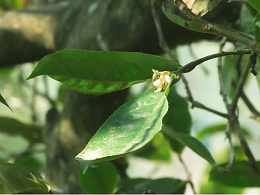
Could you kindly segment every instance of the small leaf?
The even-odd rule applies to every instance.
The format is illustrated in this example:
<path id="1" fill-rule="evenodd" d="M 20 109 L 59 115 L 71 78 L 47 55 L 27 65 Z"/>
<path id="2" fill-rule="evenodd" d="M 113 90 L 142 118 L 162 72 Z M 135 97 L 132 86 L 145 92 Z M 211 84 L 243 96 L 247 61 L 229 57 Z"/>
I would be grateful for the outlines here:
<path id="1" fill-rule="evenodd" d="M 147 80 L 152 78 L 152 69 L 173 71 L 178 69 L 181 65 L 175 62 L 162 58 L 162 57 L 135 52 L 114 52 L 94 51 L 76 50 L 68 49 L 66 50 L 62 50 L 50 55 L 48 55 L 41 59 L 37 66 L 28 79 L 30 79 L 40 75 L 47 75 L 56 80 L 61 82 L 71 89 L 86 94 L 103 94 L 124 89 L 133 85 Z"/>
<path id="2" fill-rule="evenodd" d="M 27 194 L 31 193 L 38 194 L 48 194 L 49 188 L 45 181 L 43 181 L 43 179 L 40 174 L 26 167 L 20 165 L 14 164 L 5 163 L 1 163 L 0 166 L 0 193 L 5 194 Z"/>
<path id="3" fill-rule="evenodd" d="M 117 186 L 118 180 L 118 174 L 115 166 L 111 163 L 105 163 L 103 164 L 97 165 L 90 167 L 89 168 L 84 175 L 80 171 L 79 176 L 79 183 L 86 193 L 91 194 L 110 194 L 114 193 Z"/>
<path id="4" fill-rule="evenodd" d="M 137 178 L 135 179 L 129 179 L 124 182 L 124 186 L 116 193 L 121 194 L 143 194 L 147 193 L 158 194 L 183 194 L 186 188 L 186 182 L 178 179 L 170 178 L 150 179 Z"/>
<path id="5" fill-rule="evenodd" d="M 0 93 L 0 102 L 6 106 L 13 112 L 13 110 L 11 108 L 2 96 Z"/>
<path id="6" fill-rule="evenodd" d="M 182 133 L 178 133 L 173 130 L 170 128 L 164 125 L 163 128 L 163 132 L 164 132 L 169 135 L 172 139 L 174 139 L 180 143 L 188 147 L 200 156 L 206 160 L 214 167 L 216 167 L 216 163 L 215 161 L 208 150 L 200 141 L 193 137 L 187 134 Z"/>
<path id="7" fill-rule="evenodd" d="M 210 173 L 210 180 L 216 181 L 222 184 L 234 187 L 259 187 L 259 173 L 257 174 L 250 166 L 247 162 L 243 161 L 237 161 L 230 167 L 229 171 L 227 171 L 219 169 L 213 169 Z M 222 167 L 226 167 L 227 163 L 219 165 Z M 259 162 L 257 162 L 258 164 L 259 166 Z"/>
<path id="8" fill-rule="evenodd" d="M 135 151 L 151 141 L 155 134 L 161 130 L 163 117 L 166 113 L 168 108 L 168 104 L 164 93 L 161 92 L 155 93 L 151 91 L 145 91 L 136 97 L 120 107 L 112 114 L 98 130 L 88 143 L 84 150 L 77 155 L 75 159 L 79 161 L 84 173 L 91 163 L 117 158 L 128 153 Z"/>

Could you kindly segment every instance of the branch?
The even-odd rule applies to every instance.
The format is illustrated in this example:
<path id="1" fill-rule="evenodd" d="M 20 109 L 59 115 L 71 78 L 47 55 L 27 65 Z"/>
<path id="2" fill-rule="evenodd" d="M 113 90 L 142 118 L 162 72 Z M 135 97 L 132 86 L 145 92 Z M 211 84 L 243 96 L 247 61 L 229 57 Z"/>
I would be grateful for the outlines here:
<path id="1" fill-rule="evenodd" d="M 204 20 L 198 16 L 192 13 L 191 11 L 182 0 L 174 0 L 174 1 L 178 6 L 181 12 L 183 12 L 187 18 L 188 17 L 191 20 L 196 22 L 200 27 L 209 33 L 225 36 L 230 39 L 241 43 L 251 48 L 255 53 L 259 53 L 259 43 L 257 42 L 247 35 L 240 32 L 220 25 L 214 24 Z"/>
<path id="2" fill-rule="evenodd" d="M 176 71 L 176 74 L 188 73 L 188 72 L 192 71 L 195 67 L 204 62 L 215 58 L 219 58 L 224 56 L 233 55 L 239 55 L 250 54 L 251 52 L 251 50 L 238 50 L 240 51 L 232 52 L 226 52 L 222 51 L 219 53 L 213 54 L 199 59 L 191 62 L 185 65 Z"/>

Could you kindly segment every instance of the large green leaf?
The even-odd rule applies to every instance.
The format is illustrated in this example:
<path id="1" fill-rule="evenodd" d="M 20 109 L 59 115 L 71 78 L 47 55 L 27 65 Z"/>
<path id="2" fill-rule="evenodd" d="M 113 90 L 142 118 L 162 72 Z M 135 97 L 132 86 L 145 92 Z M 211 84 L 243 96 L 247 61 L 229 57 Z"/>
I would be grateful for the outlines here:
<path id="1" fill-rule="evenodd" d="M 170 178 L 150 179 L 137 178 L 135 179 L 130 179 L 125 181 L 123 187 L 116 193 L 125 194 L 146 194 L 144 193 L 151 194 L 183 194 L 186 188 L 186 182 L 178 179 Z"/>
<path id="2" fill-rule="evenodd" d="M 142 147 L 150 141 L 156 133 L 160 131 L 162 126 L 162 118 L 166 113 L 168 108 L 168 104 L 164 93 L 162 92 L 155 93 L 151 91 L 145 91 L 116 110 L 105 122 L 98 130 L 88 143 L 84 150 L 77 155 L 76 158 L 80 163 L 84 173 L 91 163 L 107 160 L 113 158 L 117 158 L 121 156 L 134 151 Z"/>
<path id="3" fill-rule="evenodd" d="M 163 124 L 166 125 L 171 128 L 176 132 L 181 132 L 186 134 L 190 134 L 191 122 L 191 117 L 190 115 L 187 101 L 177 93 L 174 87 L 171 87 L 170 92 L 167 98 L 169 104 L 169 108 L 167 113 L 163 119 Z M 184 147 L 184 145 L 171 138 L 166 134 L 166 136 L 170 142 L 172 149 L 176 152 L 180 154 L 182 151 Z"/>
<path id="4" fill-rule="evenodd" d="M 236 161 L 230 168 L 228 171 L 223 170 L 219 169 L 212 169 L 210 173 L 210 180 L 216 181 L 222 184 L 234 187 L 259 187 L 259 172 L 257 173 L 254 171 L 246 161 Z M 228 164 L 226 163 L 219 165 L 224 167 Z M 258 164 L 259 166 L 259 161 Z"/>
<path id="5" fill-rule="evenodd" d="M 35 141 L 33 142 L 42 141 L 42 127 L 34 125 L 26 124 L 23 123 L 15 119 L 6 117 L 0 117 L 0 132 L 3 132 L 7 134 L 16 135 L 20 135 L 29 140 L 30 141 Z"/>
<path id="6" fill-rule="evenodd" d="M 152 69 L 156 69 L 160 71 L 168 70 L 170 71 L 177 70 L 180 66 L 178 63 L 165 59 L 161 57 L 142 53 L 126 52 L 110 52 L 96 51 L 74 50 L 62 50 L 50 55 L 48 55 L 41 59 L 37 66 L 28 79 L 30 79 L 40 75 L 47 75 L 58 81 L 63 83 L 71 89 L 86 94 L 103 94 L 123 89 L 129 87 L 134 84 L 142 82 L 152 78 Z"/>
<path id="7" fill-rule="evenodd" d="M 206 160 L 214 167 L 216 167 L 216 163 L 215 161 L 208 150 L 200 141 L 193 137 L 188 134 L 175 132 L 175 131 L 165 125 L 163 127 L 163 132 L 164 132 L 169 135 L 172 139 L 174 139 L 180 143 L 188 147 L 200 156 Z"/>
<path id="8" fill-rule="evenodd" d="M 49 188 L 47 184 L 43 181 L 43 179 L 40 174 L 26 167 L 20 165 L 14 164 L 5 163 L 1 163 L 0 166 L 0 193 L 3 194 L 27 194 L 31 193 L 38 194 L 47 194 L 49 190 Z"/>
<path id="9" fill-rule="evenodd" d="M 114 193 L 118 183 L 118 174 L 115 166 L 111 163 L 106 163 L 98 165 L 97 165 L 90 167 L 89 168 L 84 175 L 80 171 L 79 176 L 79 183 L 86 193 L 91 194 L 110 194 Z"/>
<path id="10" fill-rule="evenodd" d="M 0 102 L 6 106 L 13 112 L 11 108 L 6 101 L 2 96 L 0 93 Z"/>

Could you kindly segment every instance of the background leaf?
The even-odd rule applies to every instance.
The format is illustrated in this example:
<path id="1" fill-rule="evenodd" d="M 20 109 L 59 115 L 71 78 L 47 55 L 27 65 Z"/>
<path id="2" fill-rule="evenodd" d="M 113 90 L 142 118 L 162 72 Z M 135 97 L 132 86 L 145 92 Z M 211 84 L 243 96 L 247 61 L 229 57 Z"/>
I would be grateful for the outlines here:
<path id="1" fill-rule="evenodd" d="M 0 117 L 0 131 L 11 135 L 20 135 L 27 139 L 31 141 L 42 141 L 42 127 L 34 125 L 25 124 L 15 119 L 6 117 Z"/>
<path id="2" fill-rule="evenodd" d="M 26 167 L 20 165 L 14 164 L 5 163 L 1 163 L 0 166 L 0 193 L 5 194 L 18 194 L 16 193 L 25 194 L 29 193 L 40 194 L 47 194 L 49 190 L 48 191 L 48 187 L 44 181 L 40 174 Z M 35 179 L 39 182 L 40 183 L 36 183 Z"/>
<path id="3" fill-rule="evenodd" d="M 84 173 L 90 164 L 95 162 L 104 161 L 108 157 L 118 158 L 120 156 L 134 151 L 142 147 L 150 141 L 156 133 L 160 131 L 162 126 L 162 118 L 166 113 L 168 108 L 168 104 L 164 93 L 155 93 L 152 91 L 144 91 L 136 97 L 120 107 L 112 114 L 98 130 L 88 143 L 84 150 L 77 155 L 76 158 L 80 163 Z"/>
<path id="4" fill-rule="evenodd" d="M 187 134 L 181 133 L 176 132 L 170 128 L 164 125 L 163 128 L 163 132 L 164 132 L 169 135 L 172 139 L 174 139 L 180 143 L 188 147 L 200 156 L 206 160 L 214 167 L 216 167 L 216 163 L 215 161 L 208 150 L 200 141 L 193 137 Z"/>
<path id="5" fill-rule="evenodd" d="M 216 181 L 222 184 L 235 187 L 259 187 L 259 172 L 258 174 L 254 172 L 254 171 L 246 161 L 237 161 L 230 167 L 229 171 L 219 171 L 219 169 L 213 169 L 210 173 L 210 180 Z M 224 167 L 228 164 L 226 163 L 219 165 Z M 259 161 L 258 164 L 259 166 Z"/>
<path id="6" fill-rule="evenodd" d="M 37 66 L 28 79 L 30 79 L 40 75 L 47 75 L 56 80 L 61 82 L 71 89 L 86 94 L 101 94 L 108 93 L 126 88 L 131 86 L 134 84 L 142 82 L 152 78 L 152 69 L 156 69 L 160 71 L 168 70 L 171 71 L 176 70 L 181 66 L 177 63 L 163 58 L 162 57 L 135 52 L 107 52 L 97 51 L 75 50 L 67 49 L 69 50 L 62 50 L 50 55 L 45 56 L 44 58 L 40 60 Z"/>
<path id="7" fill-rule="evenodd" d="M 6 101 L 2 96 L 0 93 L 0 102 L 6 106 L 13 112 L 13 111 Z"/>
<path id="8" fill-rule="evenodd" d="M 170 92 L 167 98 L 169 105 L 168 111 L 163 119 L 163 124 L 168 126 L 170 128 L 177 132 L 181 132 L 186 134 L 190 134 L 191 122 L 191 116 L 189 112 L 188 104 L 184 98 L 179 95 L 176 91 L 174 87 L 171 87 Z M 171 138 L 166 134 L 166 137 L 169 141 L 173 150 L 176 152 L 180 154 L 182 151 L 184 147 L 184 145 Z"/>
<path id="9" fill-rule="evenodd" d="M 130 179 L 125 182 L 123 188 L 122 188 L 116 193 L 125 194 L 142 194 L 146 193 L 155 194 L 183 194 L 185 190 L 187 182 L 177 179 L 170 178 L 150 179 L 137 178 L 135 179 Z"/>
<path id="10" fill-rule="evenodd" d="M 80 171 L 79 174 L 79 183 L 86 193 L 91 194 L 110 194 L 114 193 L 117 186 L 118 180 L 118 174 L 115 166 L 111 163 L 103 163 L 105 164 L 101 164 L 90 167 L 89 168 L 84 175 Z"/>

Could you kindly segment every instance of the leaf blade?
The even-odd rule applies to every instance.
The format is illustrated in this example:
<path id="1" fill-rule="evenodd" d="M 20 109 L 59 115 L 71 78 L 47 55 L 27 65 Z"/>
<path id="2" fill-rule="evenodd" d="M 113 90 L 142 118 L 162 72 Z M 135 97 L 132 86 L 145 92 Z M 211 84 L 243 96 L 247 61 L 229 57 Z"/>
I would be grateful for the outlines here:
<path id="1" fill-rule="evenodd" d="M 175 62 L 165 59 L 161 57 L 137 52 L 114 52 L 77 50 L 69 49 L 61 50 L 53 54 L 48 55 L 41 59 L 35 69 L 27 79 L 30 79 L 42 75 L 47 75 L 54 79 L 63 83 L 72 90 L 86 94 L 101 94 L 108 93 L 126 88 L 138 83 L 146 81 L 152 77 L 152 69 L 173 71 L 178 69 L 181 65 Z"/>
<path id="2" fill-rule="evenodd" d="M 86 171 L 90 164 L 113 158 L 117 158 L 128 153 L 135 151 L 145 145 L 153 138 L 155 134 L 161 130 L 163 117 L 166 113 L 168 108 L 168 104 L 164 93 L 155 93 L 151 91 L 145 91 L 116 110 L 98 130 L 88 143 L 82 152 L 79 153 L 75 158 L 79 161 L 84 172 Z"/>

